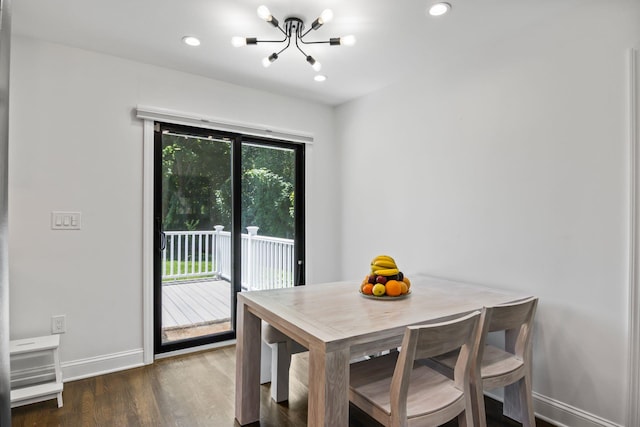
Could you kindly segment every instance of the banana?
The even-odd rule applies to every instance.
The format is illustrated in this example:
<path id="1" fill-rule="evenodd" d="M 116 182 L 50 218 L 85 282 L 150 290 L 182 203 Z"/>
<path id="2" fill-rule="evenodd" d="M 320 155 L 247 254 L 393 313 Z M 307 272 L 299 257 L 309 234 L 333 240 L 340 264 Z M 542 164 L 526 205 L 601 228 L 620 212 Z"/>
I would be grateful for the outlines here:
<path id="1" fill-rule="evenodd" d="M 399 273 L 399 270 L 396 268 L 390 268 L 386 269 L 380 269 L 373 271 L 374 274 L 384 276 L 391 276 L 395 275 Z"/>
<path id="2" fill-rule="evenodd" d="M 372 264 L 374 264 L 379 260 L 383 260 L 391 262 L 395 264 L 395 260 L 391 257 L 387 255 L 377 255 L 372 262 Z"/>
<path id="3" fill-rule="evenodd" d="M 380 258 L 381 259 L 376 259 L 372 264 L 372 266 L 377 266 L 383 269 L 388 268 L 397 268 L 397 266 L 395 262 Z"/>
<path id="4" fill-rule="evenodd" d="M 371 274 L 379 275 L 381 275 L 377 273 L 378 271 L 395 270 L 400 270 L 396 267 L 391 267 L 393 268 L 378 266 L 380 265 L 371 265 L 371 270 L 370 268 Z"/>

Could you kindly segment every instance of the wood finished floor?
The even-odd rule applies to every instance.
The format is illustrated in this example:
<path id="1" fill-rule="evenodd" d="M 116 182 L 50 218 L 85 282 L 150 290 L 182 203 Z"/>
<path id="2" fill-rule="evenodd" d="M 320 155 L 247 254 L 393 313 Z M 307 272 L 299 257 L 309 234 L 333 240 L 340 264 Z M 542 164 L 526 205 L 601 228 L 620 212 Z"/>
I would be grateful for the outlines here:
<path id="1" fill-rule="evenodd" d="M 64 406 L 58 410 L 55 400 L 14 408 L 12 412 L 12 427 L 35 426 L 91 427 L 96 426 L 112 427 L 129 426 L 170 427 L 228 427 L 237 425 L 234 420 L 235 346 L 158 360 L 153 365 L 67 383 L 63 391 Z M 258 425 L 268 427 L 306 426 L 307 410 L 307 352 L 293 356 L 290 386 L 290 400 L 281 405 L 270 401 L 269 384 L 261 386 L 261 419 Z M 488 427 L 521 425 L 501 416 L 501 403 L 487 399 Z M 350 410 L 350 427 L 379 427 L 377 423 L 352 406 Z M 538 420 L 538 427 L 552 427 L 551 424 Z M 458 426 L 455 421 L 444 425 L 450 427 Z"/>

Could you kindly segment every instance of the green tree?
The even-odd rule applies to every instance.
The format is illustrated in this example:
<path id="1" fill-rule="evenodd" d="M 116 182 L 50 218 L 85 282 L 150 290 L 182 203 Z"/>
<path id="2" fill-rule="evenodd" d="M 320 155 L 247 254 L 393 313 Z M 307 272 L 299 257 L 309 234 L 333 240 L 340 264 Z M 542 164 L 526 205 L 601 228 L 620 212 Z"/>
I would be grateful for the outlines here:
<path id="1" fill-rule="evenodd" d="M 242 208 L 241 221 L 243 232 L 246 232 L 246 226 L 259 226 L 259 235 L 264 235 L 285 238 L 294 238 L 293 215 L 293 204 L 294 200 L 293 183 L 285 181 L 282 177 L 264 168 L 246 170 L 242 177 Z M 230 186 L 224 186 L 216 193 L 218 209 L 230 215 L 231 197 Z"/>
<path id="2" fill-rule="evenodd" d="M 231 222 L 231 146 L 229 141 L 170 134 L 164 134 L 162 154 L 163 169 L 162 198 L 164 229 L 169 230 L 209 230 L 219 224 L 230 230 Z M 259 234 L 293 239 L 294 229 L 293 221 L 295 196 L 294 192 L 295 166 L 294 151 L 260 145 L 242 144 L 242 228 L 245 233 L 247 226 L 260 226 Z"/>
<path id="3" fill-rule="evenodd" d="M 211 229 L 215 224 L 230 225 L 230 217 L 224 217 L 221 212 L 215 209 L 215 192 L 219 189 L 221 184 L 229 182 L 230 172 L 230 145 L 228 141 L 223 141 L 166 134 L 163 138 L 163 148 L 162 156 L 163 168 L 162 199 L 164 228 L 168 230 L 181 230 L 192 229 L 195 225 L 200 229 Z"/>

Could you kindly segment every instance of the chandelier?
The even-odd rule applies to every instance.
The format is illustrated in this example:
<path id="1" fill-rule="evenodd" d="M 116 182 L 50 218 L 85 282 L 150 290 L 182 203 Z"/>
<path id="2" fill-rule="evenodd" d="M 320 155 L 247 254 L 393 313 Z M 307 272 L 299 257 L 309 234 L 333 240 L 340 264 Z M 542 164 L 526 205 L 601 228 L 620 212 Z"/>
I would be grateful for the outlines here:
<path id="1" fill-rule="evenodd" d="M 262 64 L 265 68 L 269 66 L 278 59 L 280 55 L 292 45 L 292 40 L 296 48 L 305 56 L 306 60 L 316 72 L 321 70 L 321 64 L 315 58 L 308 54 L 302 49 L 301 45 L 319 44 L 328 44 L 331 46 L 341 45 L 352 46 L 356 40 L 353 35 L 342 37 L 335 37 L 325 41 L 306 41 L 305 37 L 312 31 L 318 30 L 323 24 L 327 23 L 333 19 L 333 12 L 329 9 L 324 10 L 318 18 L 313 21 L 310 28 L 305 30 L 304 22 L 301 18 L 293 16 L 285 18 L 283 27 L 275 17 L 274 17 L 266 6 L 262 5 L 257 10 L 258 16 L 278 29 L 285 37 L 280 40 L 260 40 L 255 37 L 233 37 L 231 42 L 233 46 L 238 47 L 249 45 L 256 45 L 259 43 L 279 43 L 285 46 L 266 57 L 262 60 Z"/>

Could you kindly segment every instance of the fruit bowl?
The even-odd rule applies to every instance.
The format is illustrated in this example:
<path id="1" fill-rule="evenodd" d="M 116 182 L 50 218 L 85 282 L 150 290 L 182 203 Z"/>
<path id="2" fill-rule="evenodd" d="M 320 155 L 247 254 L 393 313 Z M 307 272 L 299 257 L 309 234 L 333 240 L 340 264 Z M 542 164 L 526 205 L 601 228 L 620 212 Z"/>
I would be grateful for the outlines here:
<path id="1" fill-rule="evenodd" d="M 407 298 L 411 295 L 411 291 L 409 291 L 405 294 L 402 294 L 398 296 L 389 296 L 385 295 L 381 296 L 368 295 L 363 293 L 364 292 L 359 292 L 360 295 L 365 298 L 370 299 L 386 301 L 390 301 L 401 300 Z"/>
<path id="2" fill-rule="evenodd" d="M 405 297 L 409 295 L 410 291 L 411 282 L 399 269 L 394 259 L 387 255 L 377 255 L 371 262 L 370 269 L 370 273 L 366 275 L 361 284 L 359 290 L 361 295 L 368 298 L 379 299 L 397 299 Z"/>

